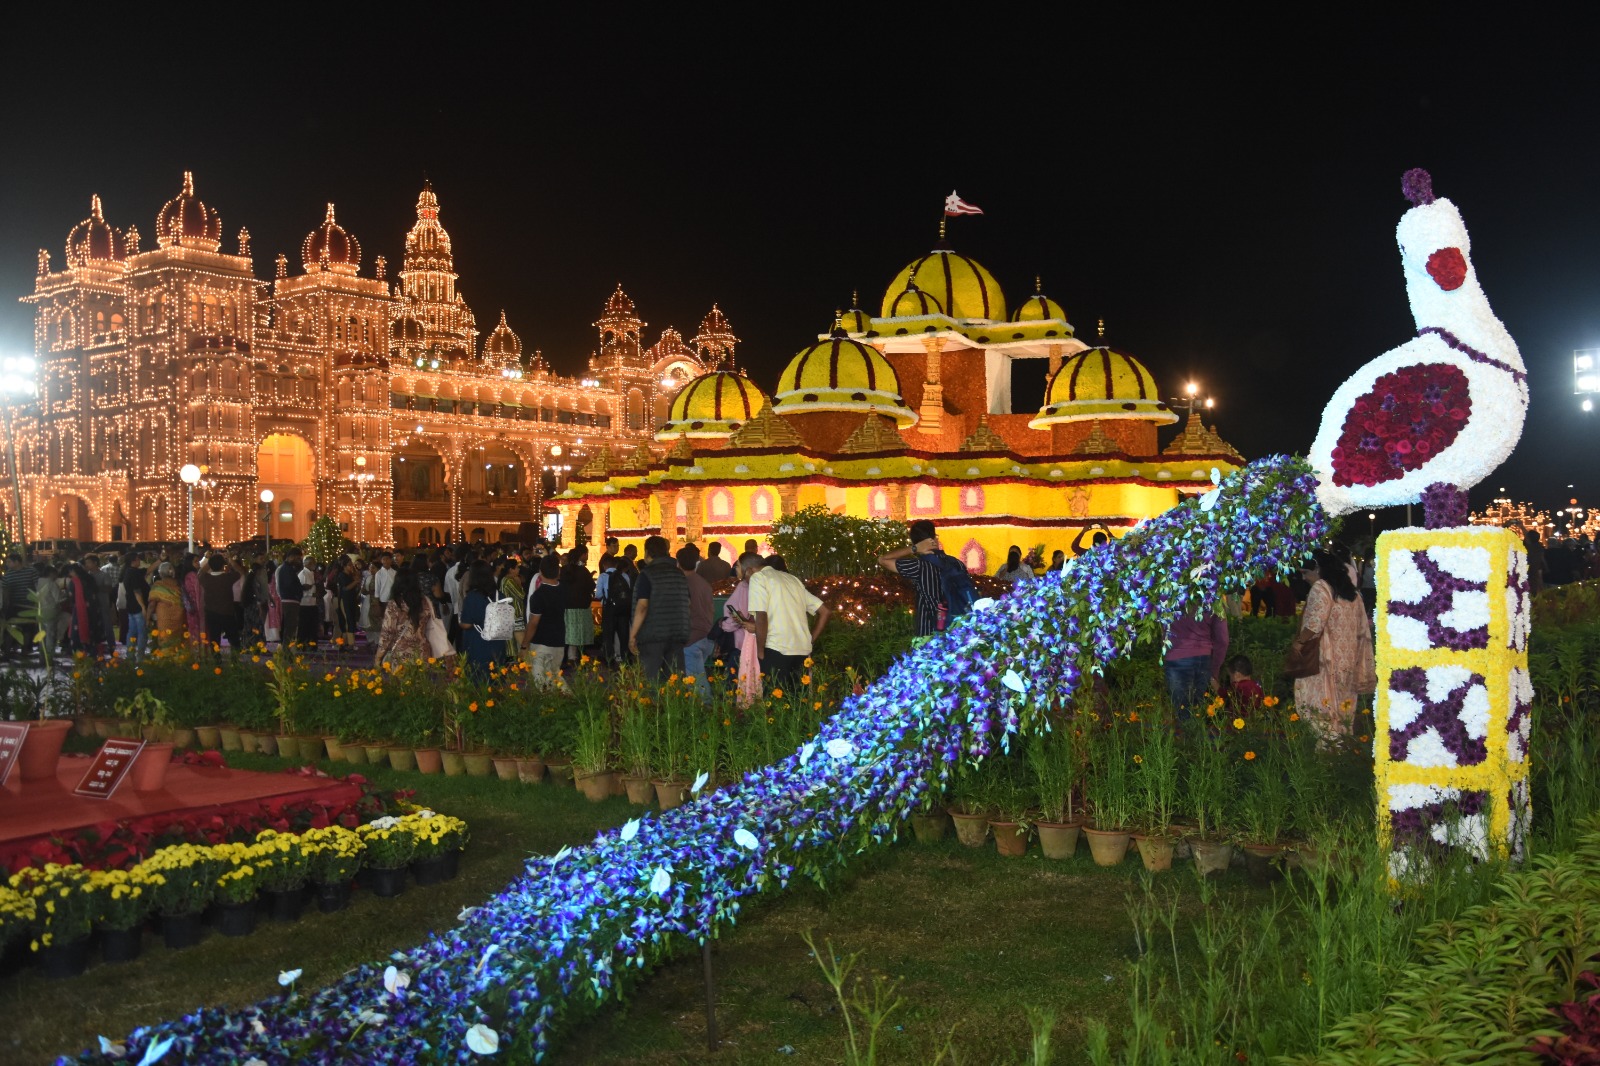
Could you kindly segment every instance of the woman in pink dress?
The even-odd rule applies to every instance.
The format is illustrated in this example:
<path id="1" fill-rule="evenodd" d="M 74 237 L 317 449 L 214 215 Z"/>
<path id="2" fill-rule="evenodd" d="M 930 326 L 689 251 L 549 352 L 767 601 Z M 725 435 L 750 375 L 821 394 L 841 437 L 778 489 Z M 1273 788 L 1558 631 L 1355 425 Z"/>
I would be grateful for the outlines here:
<path id="1" fill-rule="evenodd" d="M 196 557 L 187 553 L 181 559 L 178 569 L 179 585 L 182 591 L 188 631 L 192 642 L 199 643 L 204 640 L 204 606 L 203 591 L 200 583 Z"/>
<path id="2" fill-rule="evenodd" d="M 742 562 L 742 557 L 733 570 L 739 582 L 724 604 L 724 617 L 720 622 L 721 629 L 732 634 L 735 646 L 739 653 L 739 670 L 737 676 L 737 706 L 747 708 L 761 697 L 763 689 L 760 665 L 755 653 L 754 624 L 749 615 L 749 572 Z"/>
<path id="3" fill-rule="evenodd" d="M 1321 633 L 1318 674 L 1295 680 L 1295 705 L 1326 742 L 1351 733 L 1359 697 L 1375 692 L 1377 678 L 1370 620 L 1344 562 L 1328 551 L 1317 551 L 1313 563 L 1303 568 L 1303 577 L 1312 584 L 1302 618 L 1302 632 Z"/>

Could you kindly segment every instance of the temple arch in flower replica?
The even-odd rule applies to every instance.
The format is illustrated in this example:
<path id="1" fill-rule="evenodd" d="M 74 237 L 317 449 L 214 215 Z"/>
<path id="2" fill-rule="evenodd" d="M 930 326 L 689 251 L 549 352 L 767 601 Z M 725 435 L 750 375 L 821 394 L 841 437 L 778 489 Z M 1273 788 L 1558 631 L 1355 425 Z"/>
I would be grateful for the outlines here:
<path id="1" fill-rule="evenodd" d="M 1119 536 L 1143 520 L 1211 487 L 1213 471 L 1230 472 L 1243 463 L 1238 453 L 1192 412 L 1180 432 L 1162 449 L 1156 430 L 1179 421 L 1144 364 L 1098 337 L 1093 347 L 1078 338 L 1062 306 L 1039 288 L 1010 311 L 1000 286 L 984 265 L 942 246 L 903 267 L 886 288 L 876 316 L 855 305 L 792 357 L 769 395 L 733 364 L 730 353 L 679 391 L 654 437 L 672 447 L 663 460 L 646 448 L 598 451 L 554 501 L 569 527 L 596 541 L 613 534 L 626 543 L 660 531 L 671 543 L 720 541 L 730 556 L 780 518 L 812 504 L 857 517 L 937 520 L 945 549 L 979 572 L 994 569 L 1011 544 L 1069 550 L 1081 531 L 1099 525 Z M 1011 395 L 1012 369 L 1023 359 L 1047 363 L 1046 397 L 1039 411 L 1016 411 Z"/>
<path id="2" fill-rule="evenodd" d="M 581 378 L 556 374 L 539 351 L 527 351 L 503 314 L 484 337 L 458 285 L 451 239 L 440 220 L 440 199 L 430 185 L 420 192 L 396 283 L 381 255 L 364 265 L 362 243 L 337 220 L 333 204 L 301 243 L 297 267 L 278 254 L 271 281 L 256 278 L 248 229 L 225 251 L 222 217 L 185 173 L 180 191 L 155 216 L 155 248 L 142 248 L 138 227 L 115 227 L 95 195 L 87 218 L 69 231 L 61 270 L 41 248 L 34 291 L 22 299 L 34 309 L 39 399 L 17 407 L 15 421 L 24 537 L 125 541 L 183 539 L 188 519 L 181 466 L 195 463 L 204 473 L 195 495 L 196 534 L 219 545 L 260 535 L 258 493 L 273 490 L 272 537 L 299 539 L 318 515 L 333 515 L 351 538 L 405 546 L 454 539 L 528 538 L 545 499 L 601 446 L 619 454 L 647 443 L 679 387 L 720 357 L 732 337 L 724 327 L 687 340 L 669 328 L 650 346 L 633 302 L 618 286 L 595 323 L 598 343 Z M 2 458 L 0 512 L 16 534 L 10 459 Z"/>

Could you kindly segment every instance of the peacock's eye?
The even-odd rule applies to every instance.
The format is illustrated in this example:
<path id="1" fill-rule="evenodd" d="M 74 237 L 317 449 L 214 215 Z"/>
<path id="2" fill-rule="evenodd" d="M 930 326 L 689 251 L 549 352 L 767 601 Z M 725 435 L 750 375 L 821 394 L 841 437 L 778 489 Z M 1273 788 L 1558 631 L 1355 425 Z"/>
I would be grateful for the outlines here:
<path id="1" fill-rule="evenodd" d="M 1426 267 L 1428 273 L 1443 290 L 1452 291 L 1460 287 L 1464 282 L 1467 272 L 1467 265 L 1465 257 L 1459 248 L 1453 246 L 1440 249 L 1432 253 L 1427 260 Z"/>

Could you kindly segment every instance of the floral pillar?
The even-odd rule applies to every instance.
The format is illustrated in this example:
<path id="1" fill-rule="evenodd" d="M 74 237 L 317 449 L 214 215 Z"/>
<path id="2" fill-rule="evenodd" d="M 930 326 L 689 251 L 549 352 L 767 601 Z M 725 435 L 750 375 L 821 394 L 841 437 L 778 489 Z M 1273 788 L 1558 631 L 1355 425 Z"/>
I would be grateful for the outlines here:
<path id="1" fill-rule="evenodd" d="M 907 490 L 904 483 L 897 482 L 886 486 L 889 508 L 889 516 L 893 521 L 903 522 L 907 521 Z"/>
<path id="2" fill-rule="evenodd" d="M 1530 601 L 1526 552 L 1515 535 L 1495 525 L 1436 529 L 1402 529 L 1383 534 L 1377 542 L 1377 653 L 1379 681 L 1375 709 L 1375 751 L 1380 835 L 1395 850 L 1390 866 L 1396 876 L 1422 870 L 1426 852 L 1459 847 L 1478 857 L 1520 855 L 1530 816 L 1527 774 L 1532 687 L 1527 665 Z"/>
<path id="3" fill-rule="evenodd" d="M 684 490 L 685 510 L 685 542 L 690 543 L 698 543 L 702 537 L 704 514 L 703 502 L 704 490 L 699 487 L 692 487 Z"/>
<path id="4" fill-rule="evenodd" d="M 777 487 L 781 514 L 773 517 L 788 517 L 798 510 L 798 501 L 799 485 L 793 482 L 787 481 L 780 483 Z"/>
<path id="5" fill-rule="evenodd" d="M 677 489 L 664 489 L 656 493 L 660 517 L 660 533 L 668 542 L 670 550 L 675 553 L 678 547 L 678 529 L 677 506 L 679 495 Z"/>

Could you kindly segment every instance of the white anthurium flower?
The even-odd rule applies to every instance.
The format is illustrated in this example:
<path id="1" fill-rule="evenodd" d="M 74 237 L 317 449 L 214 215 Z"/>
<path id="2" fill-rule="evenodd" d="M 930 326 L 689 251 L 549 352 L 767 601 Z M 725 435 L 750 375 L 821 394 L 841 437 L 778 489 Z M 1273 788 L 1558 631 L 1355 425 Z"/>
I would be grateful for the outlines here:
<path id="1" fill-rule="evenodd" d="M 499 1045 L 498 1032 L 479 1022 L 469 1028 L 466 1035 L 466 1042 L 470 1050 L 479 1055 L 488 1055 L 497 1053 Z"/>
<path id="2" fill-rule="evenodd" d="M 799 756 L 800 766 L 806 765 L 813 754 L 815 750 L 815 744 L 808 742 L 802 748 Z"/>
<path id="3" fill-rule="evenodd" d="M 363 1025 L 381 1026 L 387 1019 L 387 1015 L 380 1012 L 376 1012 L 369 1009 L 364 1009 L 358 1014 L 358 1019 Z"/>
<path id="4" fill-rule="evenodd" d="M 701 772 L 695 780 L 691 788 L 691 794 L 698 794 L 704 787 L 710 778 L 708 772 Z"/>
<path id="5" fill-rule="evenodd" d="M 1002 682 L 1005 687 L 1019 694 L 1025 693 L 1027 688 L 1026 683 L 1022 677 L 1013 669 L 1008 669 L 1002 678 Z"/>
<path id="6" fill-rule="evenodd" d="M 620 840 L 624 842 L 632 841 L 638 834 L 641 824 L 641 820 L 637 818 L 628 821 L 622 828 L 620 832 Z"/>
<path id="7" fill-rule="evenodd" d="M 267 1030 L 262 1020 L 258 1017 L 252 1019 L 252 1027 L 253 1031 L 256 1036 L 262 1036 L 266 1035 Z"/>
<path id="8" fill-rule="evenodd" d="M 571 846 L 563 846 L 551 859 L 552 866 L 558 864 L 573 852 Z"/>
<path id="9" fill-rule="evenodd" d="M 1220 497 L 1220 472 L 1218 468 L 1213 467 L 1211 471 L 1211 480 L 1214 488 L 1203 494 L 1200 499 L 1201 510 L 1208 512 L 1215 508 Z"/>
<path id="10" fill-rule="evenodd" d="M 278 983 L 282 986 L 286 987 L 291 985 L 303 974 L 303 969 L 298 968 L 291 970 L 281 971 L 278 977 Z"/>
<path id="11" fill-rule="evenodd" d="M 664 894 L 672 884 L 672 878 L 669 872 L 664 868 L 658 868 L 653 875 L 649 886 L 652 893 L 657 896 Z"/>
<path id="12" fill-rule="evenodd" d="M 126 1047 L 124 1043 L 112 1041 L 102 1035 L 98 1037 L 101 1053 L 109 1058 L 120 1059 L 126 1054 Z"/>
<path id="13" fill-rule="evenodd" d="M 487 947 L 474 970 L 475 973 L 481 973 L 491 959 L 500 949 L 500 943 L 493 943 Z"/>
<path id="14" fill-rule="evenodd" d="M 993 607 L 997 601 L 992 598 L 985 597 L 975 600 L 972 605 L 972 610 L 975 612 L 987 610 Z"/>
<path id="15" fill-rule="evenodd" d="M 854 745 L 848 739 L 836 738 L 826 742 L 825 749 L 828 755 L 837 760 L 842 760 L 847 758 L 856 751 Z"/>
<path id="16" fill-rule="evenodd" d="M 463 908 L 458 914 L 458 922 L 466 922 L 479 908 L 467 906 Z"/>
<path id="17" fill-rule="evenodd" d="M 1197 581 L 1214 567 L 1211 562 L 1206 562 L 1190 570 L 1190 581 Z"/>
<path id="18" fill-rule="evenodd" d="M 747 850 L 754 850 L 759 846 L 759 842 L 755 835 L 745 828 L 741 827 L 735 830 L 734 837 L 735 843 Z"/>
<path id="19" fill-rule="evenodd" d="M 392 995 L 399 995 L 408 987 L 411 981 L 409 973 L 400 970 L 391 964 L 384 972 L 383 981 L 386 991 Z"/>
<path id="20" fill-rule="evenodd" d="M 164 1058 L 175 1042 L 175 1037 L 169 1036 L 163 1039 L 152 1042 L 147 1048 L 143 1056 L 137 1066 L 152 1066 Z"/>

